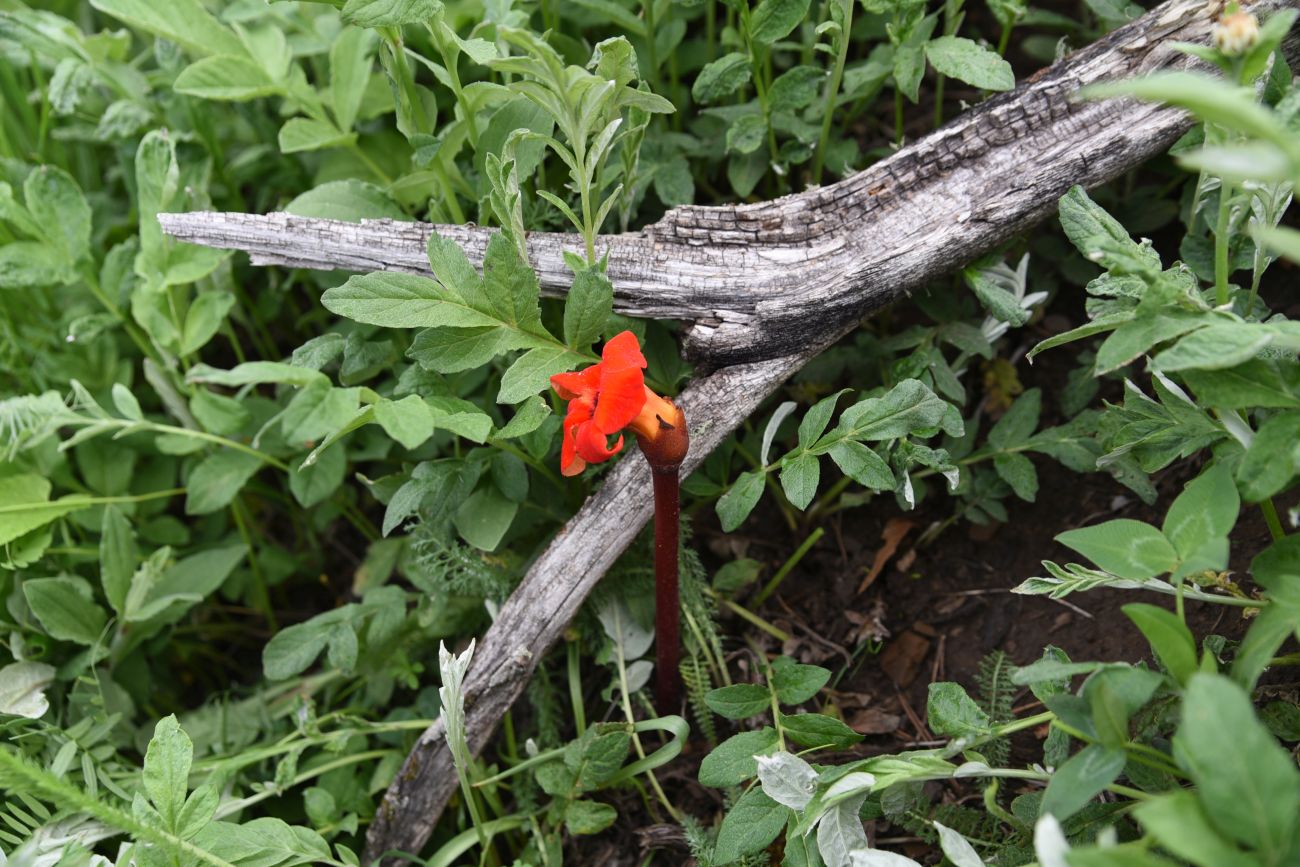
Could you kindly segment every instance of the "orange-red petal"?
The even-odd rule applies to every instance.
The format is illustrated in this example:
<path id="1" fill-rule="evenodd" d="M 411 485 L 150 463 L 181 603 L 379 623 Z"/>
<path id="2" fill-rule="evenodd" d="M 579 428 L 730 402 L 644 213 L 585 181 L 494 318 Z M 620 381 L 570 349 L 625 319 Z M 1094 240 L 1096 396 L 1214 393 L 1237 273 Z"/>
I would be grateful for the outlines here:
<path id="1" fill-rule="evenodd" d="M 594 414 L 595 423 L 602 433 L 612 435 L 628 425 L 641 410 L 646 400 L 643 369 L 647 363 L 632 332 L 625 331 L 608 341 L 602 354 L 599 395 Z"/>
<path id="2" fill-rule="evenodd" d="M 563 475 L 568 476 L 577 475 L 585 469 L 586 463 L 577 453 L 577 434 L 579 426 L 589 423 L 591 418 L 591 405 L 587 400 L 577 399 L 570 402 L 563 426 L 561 453 L 561 470 Z"/>
<path id="3" fill-rule="evenodd" d="M 581 371 L 556 374 L 550 377 L 550 381 L 553 388 L 563 400 L 572 400 L 584 397 L 589 399 L 593 398 L 599 387 L 601 374 L 601 364 L 596 364 Z"/>
<path id="4" fill-rule="evenodd" d="M 589 463 L 601 463 L 620 451 L 623 445 L 623 438 L 621 434 L 614 446 L 610 448 L 607 443 L 606 435 L 600 431 L 594 423 L 586 422 L 578 425 L 576 431 L 575 444 L 578 457 Z"/>

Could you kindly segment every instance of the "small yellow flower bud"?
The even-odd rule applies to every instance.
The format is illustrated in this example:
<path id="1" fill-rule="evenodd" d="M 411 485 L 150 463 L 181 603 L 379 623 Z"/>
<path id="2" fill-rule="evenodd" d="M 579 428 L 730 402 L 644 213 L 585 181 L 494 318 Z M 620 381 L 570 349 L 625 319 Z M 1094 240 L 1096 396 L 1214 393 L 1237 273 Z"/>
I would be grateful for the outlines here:
<path id="1" fill-rule="evenodd" d="M 1245 54 L 1259 41 L 1259 23 L 1254 14 L 1241 11 L 1234 11 L 1223 16 L 1213 29 L 1212 35 L 1215 46 L 1225 56 L 1233 57 Z"/>

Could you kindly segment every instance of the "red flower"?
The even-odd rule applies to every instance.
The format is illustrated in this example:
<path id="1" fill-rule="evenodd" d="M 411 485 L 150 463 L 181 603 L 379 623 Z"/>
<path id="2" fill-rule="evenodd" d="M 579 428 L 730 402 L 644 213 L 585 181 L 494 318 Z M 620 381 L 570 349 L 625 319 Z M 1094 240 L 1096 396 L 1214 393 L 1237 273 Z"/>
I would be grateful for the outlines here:
<path id="1" fill-rule="evenodd" d="M 567 476 L 580 474 L 587 465 L 605 461 L 620 451 L 623 445 L 622 429 L 631 427 L 644 444 L 647 439 L 653 441 L 661 430 L 682 426 L 681 412 L 674 405 L 645 386 L 643 370 L 647 364 L 634 333 L 625 331 L 608 340 L 604 348 L 600 362 L 581 371 L 557 374 L 551 377 L 551 384 L 560 397 L 570 402 L 562 428 L 561 472 Z M 608 437 L 620 434 L 611 448 Z"/>

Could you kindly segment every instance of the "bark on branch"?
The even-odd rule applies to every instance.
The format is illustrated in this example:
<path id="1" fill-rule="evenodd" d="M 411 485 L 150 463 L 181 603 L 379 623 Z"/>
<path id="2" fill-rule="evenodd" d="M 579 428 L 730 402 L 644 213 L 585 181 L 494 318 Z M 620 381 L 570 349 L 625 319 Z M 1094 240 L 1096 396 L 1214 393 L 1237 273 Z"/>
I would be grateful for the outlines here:
<path id="1" fill-rule="evenodd" d="M 1205 42 L 1219 6 L 1199 0 L 1169 0 L 1146 15 L 1025 81 L 1014 91 L 989 100 L 897 154 L 840 183 L 757 205 L 677 208 L 640 233 L 602 237 L 621 313 L 686 320 L 688 353 L 720 369 L 692 383 L 680 399 L 691 419 L 692 449 L 685 470 L 692 469 L 795 370 L 873 310 L 983 254 L 1054 211 L 1057 199 L 1072 183 L 1095 187 L 1167 148 L 1190 124 L 1182 113 L 1124 100 L 1078 103 L 1070 97 L 1082 84 L 1135 76 L 1186 61 L 1167 44 L 1175 40 Z M 624 459 L 536 561 L 484 637 L 466 681 L 470 747 L 480 752 L 542 658 L 593 587 L 651 516 L 649 472 L 640 459 Z M 195 243 L 249 251 L 255 263 L 368 271 L 388 269 L 427 273 L 424 243 L 432 230 L 457 241 L 480 263 L 490 229 L 376 221 L 355 224 L 290 216 L 198 213 L 159 215 L 167 233 Z M 368 835 L 365 864 L 393 849 L 418 852 L 457 784 L 439 723 L 422 734 L 386 795 Z M 561 292 L 571 279 L 560 253 L 582 248 L 576 236 L 539 233 L 529 236 L 530 258 L 547 290 Z M 1300 0 L 1261 0 L 1250 8 L 1262 15 Z"/>
<path id="2" fill-rule="evenodd" d="M 988 100 L 895 155 L 841 182 L 760 204 L 676 208 L 640 233 L 602 236 L 620 313 L 689 322 L 684 344 L 689 357 L 716 366 L 795 354 L 831 327 L 856 320 L 926 282 L 980 256 L 1054 210 L 1056 200 L 1072 184 L 1096 185 L 1163 150 L 1189 125 L 1183 114 L 1125 100 L 1078 102 L 1071 97 L 1084 84 L 1139 75 L 1188 61 L 1168 45 L 1175 40 L 1205 42 L 1218 7 L 1200 0 L 1173 0 L 1034 76 L 1013 91 Z M 187 241 L 251 252 L 256 263 L 368 271 L 388 269 L 428 273 L 424 242 L 433 230 L 458 242 L 479 262 L 492 229 L 373 220 L 357 224 L 287 215 L 192 213 L 159 215 L 166 232 Z M 577 235 L 534 233 L 529 238 L 530 258 L 548 292 L 562 292 L 571 280 L 561 252 L 582 250 Z M 1296 0 L 1264 0 L 1252 7 L 1259 10 L 1294 4 Z"/>

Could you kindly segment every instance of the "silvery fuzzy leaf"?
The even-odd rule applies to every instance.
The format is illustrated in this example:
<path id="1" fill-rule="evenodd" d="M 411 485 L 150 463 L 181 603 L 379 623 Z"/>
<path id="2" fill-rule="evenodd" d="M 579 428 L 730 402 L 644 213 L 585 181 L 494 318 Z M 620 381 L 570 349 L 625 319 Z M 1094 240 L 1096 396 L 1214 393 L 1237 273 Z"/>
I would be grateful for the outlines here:
<path id="1" fill-rule="evenodd" d="M 860 809 L 866 798 L 866 792 L 840 802 L 828 810 L 821 818 L 818 824 L 817 835 L 818 849 L 827 867 L 851 867 L 857 863 L 852 853 L 865 848 L 868 842 L 859 814 Z"/>
<path id="2" fill-rule="evenodd" d="M 810 802 L 816 786 L 817 773 L 807 762 L 788 752 L 779 752 L 771 756 L 755 755 L 759 779 L 766 794 L 775 801 L 794 810 L 802 810 Z"/>

